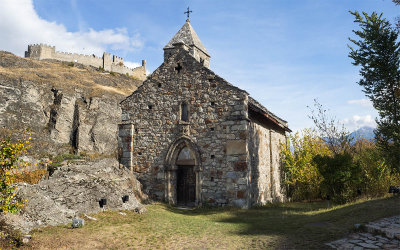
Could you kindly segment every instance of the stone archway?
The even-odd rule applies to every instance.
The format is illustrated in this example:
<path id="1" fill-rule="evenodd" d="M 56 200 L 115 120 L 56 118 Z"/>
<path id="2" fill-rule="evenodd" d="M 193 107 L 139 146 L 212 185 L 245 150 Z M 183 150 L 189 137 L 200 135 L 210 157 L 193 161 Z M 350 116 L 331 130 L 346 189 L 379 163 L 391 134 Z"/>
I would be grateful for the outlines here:
<path id="1" fill-rule="evenodd" d="M 196 144 L 187 136 L 182 136 L 173 142 L 169 148 L 165 160 L 166 173 L 165 194 L 165 199 L 169 204 L 176 205 L 180 202 L 186 205 L 201 205 L 201 171 L 202 173 L 200 153 Z"/>

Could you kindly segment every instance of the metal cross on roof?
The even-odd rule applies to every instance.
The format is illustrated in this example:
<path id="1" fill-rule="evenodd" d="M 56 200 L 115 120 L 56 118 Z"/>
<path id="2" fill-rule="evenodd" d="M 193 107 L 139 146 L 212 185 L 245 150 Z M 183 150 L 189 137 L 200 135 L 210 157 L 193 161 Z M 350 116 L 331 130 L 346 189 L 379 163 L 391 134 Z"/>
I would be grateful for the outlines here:
<path id="1" fill-rule="evenodd" d="M 192 14 L 192 10 L 189 10 L 189 7 L 187 7 L 187 11 L 183 13 L 186 14 L 187 14 L 187 18 L 189 19 L 189 16 L 191 12 Z"/>

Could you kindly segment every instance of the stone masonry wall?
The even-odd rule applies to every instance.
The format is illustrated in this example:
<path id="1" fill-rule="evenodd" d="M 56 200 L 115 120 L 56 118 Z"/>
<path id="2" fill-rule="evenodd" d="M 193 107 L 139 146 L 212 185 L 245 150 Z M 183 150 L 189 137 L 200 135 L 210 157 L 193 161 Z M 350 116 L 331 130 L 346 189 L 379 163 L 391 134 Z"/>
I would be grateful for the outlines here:
<path id="1" fill-rule="evenodd" d="M 180 116 L 180 107 L 183 102 L 188 104 L 189 113 L 188 132 L 183 133 L 197 145 L 199 150 L 201 169 L 199 182 L 201 193 L 199 202 L 220 205 L 230 204 L 245 207 L 249 205 L 248 182 L 249 182 L 248 135 L 249 121 L 247 117 L 247 107 L 248 97 L 247 93 L 231 85 L 198 62 L 184 50 L 177 50 L 168 60 L 159 67 L 141 87 L 121 103 L 122 110 L 122 122 L 120 126 L 121 150 L 122 163 L 138 173 L 145 192 L 155 199 L 162 200 L 166 198 L 166 172 L 165 159 L 169 148 L 174 141 L 182 136 Z M 129 134 L 134 134 L 132 139 Z"/>
<path id="2" fill-rule="evenodd" d="M 270 133 L 271 139 L 272 165 L 272 184 L 271 182 L 272 190 L 272 197 L 274 202 L 283 202 L 285 198 L 283 188 L 281 183 L 283 171 L 282 173 L 281 147 L 281 143 L 286 143 L 286 138 L 285 134 L 280 133 L 275 130 L 271 130 L 271 135 Z"/>
<path id="3" fill-rule="evenodd" d="M 182 43 L 183 44 L 177 44 L 173 45 L 176 47 L 172 48 L 164 49 L 164 60 L 168 60 L 168 59 L 171 55 L 175 53 L 175 50 L 179 49 L 183 49 L 187 51 L 199 62 L 205 67 L 208 68 L 210 67 L 210 56 L 206 54 L 194 46 L 188 46 Z"/>
<path id="4" fill-rule="evenodd" d="M 262 205 L 270 202 L 283 201 L 284 195 L 281 189 L 281 185 L 280 181 L 281 177 L 280 147 L 280 143 L 285 142 L 285 136 L 284 132 L 280 133 L 271 127 L 265 125 L 256 120 L 253 119 L 249 127 L 249 147 L 252 170 L 252 204 Z"/>

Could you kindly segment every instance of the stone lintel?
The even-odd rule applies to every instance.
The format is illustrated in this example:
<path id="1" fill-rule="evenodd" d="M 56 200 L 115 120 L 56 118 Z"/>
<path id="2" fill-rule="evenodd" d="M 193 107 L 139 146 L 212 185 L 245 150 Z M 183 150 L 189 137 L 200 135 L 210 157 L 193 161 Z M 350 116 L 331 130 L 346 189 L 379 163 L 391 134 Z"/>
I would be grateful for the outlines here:
<path id="1" fill-rule="evenodd" d="M 246 154 L 247 152 L 247 144 L 246 140 L 228 140 L 226 144 L 226 154 L 229 155 L 235 155 Z"/>

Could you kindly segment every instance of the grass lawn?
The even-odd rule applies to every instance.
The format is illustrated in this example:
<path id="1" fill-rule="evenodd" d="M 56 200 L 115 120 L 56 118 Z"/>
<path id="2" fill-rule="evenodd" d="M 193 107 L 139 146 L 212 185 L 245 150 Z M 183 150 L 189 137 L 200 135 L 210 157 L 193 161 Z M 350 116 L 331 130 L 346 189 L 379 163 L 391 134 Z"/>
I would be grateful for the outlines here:
<path id="1" fill-rule="evenodd" d="M 341 206 L 336 206 L 326 210 L 326 202 L 273 204 L 247 210 L 242 210 L 234 208 L 199 208 L 192 210 L 181 210 L 162 204 L 147 205 L 148 212 L 141 215 L 127 211 L 125 217 L 117 212 L 108 211 L 94 215 L 99 220 L 95 221 L 86 220 L 84 228 L 72 229 L 68 226 L 47 227 L 33 233 L 31 241 L 27 247 L 39 248 L 98 249 L 106 248 L 111 249 L 165 249 L 202 249 L 206 248 L 217 249 L 247 249 L 251 248 L 284 249 L 319 249 L 326 248 L 323 243 L 338 239 L 352 232 L 354 223 L 365 223 L 381 218 L 400 214 L 400 199 L 395 197 L 361 201 Z"/>

